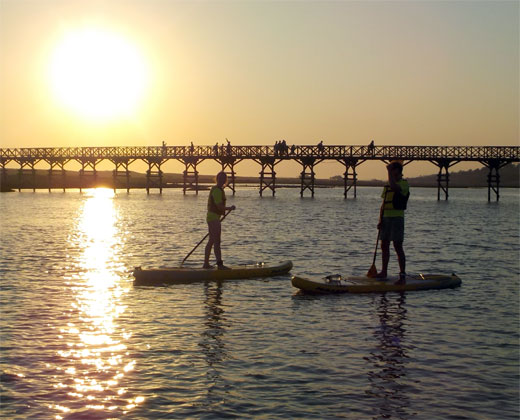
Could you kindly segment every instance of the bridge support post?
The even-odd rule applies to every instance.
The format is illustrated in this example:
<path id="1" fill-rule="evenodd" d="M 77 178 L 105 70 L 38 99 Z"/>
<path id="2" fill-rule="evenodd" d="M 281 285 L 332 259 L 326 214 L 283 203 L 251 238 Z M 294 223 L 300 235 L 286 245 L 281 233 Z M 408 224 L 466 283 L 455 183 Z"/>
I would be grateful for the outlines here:
<path id="1" fill-rule="evenodd" d="M 496 200 L 498 203 L 500 197 L 499 193 L 500 181 L 500 177 L 499 170 L 508 164 L 508 162 L 500 159 L 490 159 L 481 161 L 489 170 L 487 177 L 488 191 L 488 202 L 492 201 L 491 200 L 491 190 L 495 193 Z"/>
<path id="2" fill-rule="evenodd" d="M 357 176 L 356 167 L 364 161 L 358 162 L 358 158 L 345 158 L 339 161 L 343 163 L 345 167 L 344 178 L 343 176 L 344 182 L 344 197 L 346 200 L 349 189 L 353 188 L 354 194 L 354 198 L 358 197 L 357 196 Z"/>
<path id="3" fill-rule="evenodd" d="M 228 176 L 228 178 L 231 182 L 228 181 L 228 186 L 232 191 L 232 195 L 235 195 L 235 176 L 234 165 L 241 161 L 231 157 L 224 157 L 216 159 L 221 165 L 223 173 L 224 171 Z"/>
<path id="4" fill-rule="evenodd" d="M 162 189 L 163 185 L 162 183 L 163 173 L 161 170 L 162 158 L 149 159 L 147 160 L 148 164 L 148 169 L 146 173 L 146 188 L 148 196 L 150 192 L 150 188 L 156 187 L 159 188 L 159 193 L 162 194 Z"/>
<path id="5" fill-rule="evenodd" d="M 183 194 L 185 195 L 187 190 L 191 187 L 192 189 L 195 184 L 195 192 L 198 196 L 198 176 L 197 165 L 199 161 L 198 158 L 187 157 L 181 160 L 185 165 L 185 169 L 183 173 Z"/>
<path id="6" fill-rule="evenodd" d="M 115 169 L 113 171 L 113 189 L 115 194 L 118 184 L 118 179 L 125 176 L 125 186 L 128 194 L 130 190 L 130 184 L 129 180 L 130 176 L 129 168 L 129 163 L 130 163 L 128 159 L 121 160 L 117 159 L 112 159 L 112 161 L 115 165 Z"/>
<path id="7" fill-rule="evenodd" d="M 454 160 L 446 158 L 444 159 L 439 159 L 431 162 L 435 164 L 435 165 L 439 167 L 439 172 L 437 178 L 437 199 L 439 202 L 441 195 L 441 190 L 443 191 L 445 196 L 445 200 L 447 201 L 449 196 L 449 168 L 459 162 L 459 160 Z"/>
<path id="8" fill-rule="evenodd" d="M 278 163 L 274 157 L 263 157 L 256 160 L 261 166 L 259 192 L 260 196 L 263 196 L 263 191 L 269 188 L 272 192 L 272 196 L 274 197 L 276 192 L 276 178 L 275 165 Z"/>
<path id="9" fill-rule="evenodd" d="M 16 161 L 20 164 L 20 168 L 18 172 L 18 191 L 20 192 L 23 187 L 25 177 L 24 174 L 30 171 L 31 179 L 31 185 L 34 193 L 36 188 L 36 172 L 34 166 L 36 162 L 34 159 L 27 158 Z M 29 167 L 29 169 L 24 169 L 25 167 Z"/>
<path id="10" fill-rule="evenodd" d="M 84 186 L 84 181 L 86 176 L 92 176 L 95 185 L 97 178 L 97 174 L 96 165 L 98 161 L 97 159 L 81 159 L 82 168 L 79 173 L 80 177 L 80 186 L 79 188 L 81 193 Z"/>
<path id="11" fill-rule="evenodd" d="M 59 169 L 59 173 L 61 174 L 62 180 L 62 189 L 64 193 L 66 190 L 66 171 L 64 167 L 64 166 L 67 162 L 62 159 L 61 159 L 57 161 L 53 160 L 48 161 L 48 162 L 50 166 L 48 174 L 48 191 L 51 192 L 52 186 L 52 181 L 53 175 L 56 171 L 54 168 L 57 166 Z"/>
<path id="12" fill-rule="evenodd" d="M 0 192 L 7 191 L 8 191 L 7 174 L 7 170 L 5 167 L 5 166 L 4 162 L 2 162 L 0 174 Z"/>
<path id="13" fill-rule="evenodd" d="M 300 174 L 301 185 L 300 196 L 303 197 L 304 191 L 308 189 L 311 191 L 311 196 L 314 197 L 315 177 L 314 167 L 316 163 L 316 159 L 313 157 L 305 157 L 298 161 L 302 164 L 303 168 L 302 172 Z"/>

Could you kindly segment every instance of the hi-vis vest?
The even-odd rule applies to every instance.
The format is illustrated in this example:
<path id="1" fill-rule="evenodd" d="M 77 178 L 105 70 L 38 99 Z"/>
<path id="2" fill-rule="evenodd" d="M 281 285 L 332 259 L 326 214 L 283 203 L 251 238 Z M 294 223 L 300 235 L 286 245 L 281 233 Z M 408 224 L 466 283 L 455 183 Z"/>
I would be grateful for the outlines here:
<path id="1" fill-rule="evenodd" d="M 383 192 L 382 196 L 384 200 L 383 217 L 404 217 L 404 209 L 396 209 L 394 206 L 394 193 L 389 186 L 385 186 Z M 401 192 L 396 194 L 400 194 L 405 197 L 409 196 L 409 186 L 407 180 L 402 179 L 397 182 L 401 189 Z"/>
<path id="2" fill-rule="evenodd" d="M 223 201 L 218 200 L 220 205 L 221 202 L 225 208 L 226 203 L 226 199 L 224 191 L 222 188 L 215 186 L 211 188 L 210 193 L 208 198 L 207 211 L 208 211 L 207 216 L 207 221 L 218 220 L 221 216 L 225 214 L 225 211 L 221 211 L 217 206 L 217 202 L 215 200 L 215 195 L 221 195 L 221 197 L 217 197 Z"/>

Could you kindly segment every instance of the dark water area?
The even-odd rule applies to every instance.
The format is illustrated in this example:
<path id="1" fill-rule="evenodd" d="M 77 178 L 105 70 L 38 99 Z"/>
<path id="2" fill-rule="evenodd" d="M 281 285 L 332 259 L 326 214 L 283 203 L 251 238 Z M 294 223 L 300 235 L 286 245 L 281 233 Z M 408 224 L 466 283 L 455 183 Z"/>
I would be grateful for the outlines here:
<path id="1" fill-rule="evenodd" d="M 519 380 L 520 191 L 502 190 L 500 203 L 488 203 L 486 189 L 451 190 L 450 202 L 437 202 L 434 189 L 413 188 L 406 216 L 405 248 L 409 273 L 457 273 L 464 283 L 457 289 L 385 294 L 308 296 L 293 289 L 288 275 L 273 278 L 160 287 L 133 287 L 131 272 L 134 266 L 155 267 L 176 266 L 205 234 L 206 193 L 185 196 L 173 189 L 147 196 L 144 191 L 118 192 L 100 190 L 1 194 L 0 289 L 1 304 L 0 359 L 1 419 L 187 419 L 251 418 L 260 419 L 519 419 Z M 223 251 L 226 264 L 293 260 L 293 273 L 310 277 L 335 273 L 364 275 L 372 263 L 381 190 L 361 187 L 357 199 L 343 200 L 342 189 L 318 189 L 315 198 L 300 198 L 298 189 L 277 190 L 277 196 L 260 198 L 256 188 L 240 189 L 228 202 L 238 207 L 223 223 Z M 202 246 L 188 260 L 193 267 L 202 263 Z M 389 268 L 393 275 L 399 271 L 394 253 Z"/>

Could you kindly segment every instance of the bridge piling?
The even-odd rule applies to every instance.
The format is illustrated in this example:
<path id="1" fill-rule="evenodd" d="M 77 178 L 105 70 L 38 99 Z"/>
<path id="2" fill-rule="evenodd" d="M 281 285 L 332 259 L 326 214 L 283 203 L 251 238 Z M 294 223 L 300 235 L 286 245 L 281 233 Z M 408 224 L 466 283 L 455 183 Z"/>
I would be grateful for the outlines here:
<path id="1" fill-rule="evenodd" d="M 150 158 L 147 160 L 148 164 L 148 169 L 146 173 L 146 189 L 148 196 L 150 193 L 150 189 L 155 187 L 159 188 L 159 193 L 162 194 L 163 183 L 162 182 L 163 177 L 163 173 L 161 169 L 162 159 L 160 158 Z"/>
<path id="2" fill-rule="evenodd" d="M 64 193 L 66 190 L 66 171 L 64 167 L 64 166 L 67 162 L 63 161 L 63 160 L 56 162 L 51 161 L 47 160 L 47 162 L 50 166 L 48 174 L 48 190 L 50 193 L 53 185 L 52 179 L 53 181 L 53 174 L 57 172 L 61 173 L 62 183 L 62 188 Z M 60 170 L 53 169 L 57 166 Z"/>
<path id="3" fill-rule="evenodd" d="M 31 186 L 34 193 L 36 189 L 36 172 L 34 166 L 34 161 L 33 163 L 28 165 L 31 169 L 25 169 L 21 167 L 18 172 L 19 184 L 18 191 L 20 192 L 23 187 L 24 172 L 25 173 L 29 172 L 31 175 Z"/>
<path id="4" fill-rule="evenodd" d="M 113 171 L 113 189 L 115 194 L 118 186 L 118 181 L 121 177 L 125 177 L 125 186 L 128 194 L 130 191 L 130 184 L 129 180 L 130 176 L 129 165 L 130 164 L 129 159 L 111 159 L 111 162 L 115 164 L 115 168 Z M 123 170 L 120 169 L 123 168 Z"/>
<path id="5" fill-rule="evenodd" d="M 234 166 L 241 161 L 231 157 L 222 157 L 215 160 L 221 164 L 221 171 L 227 174 L 228 178 L 228 183 L 227 187 L 232 190 L 232 194 L 234 197 L 236 191 L 235 182 L 235 173 Z"/>
<path id="6" fill-rule="evenodd" d="M 323 159 L 316 161 L 316 158 L 312 157 L 306 157 L 301 159 L 297 159 L 303 167 L 301 174 L 300 172 L 301 187 L 300 192 L 300 196 L 303 197 L 305 190 L 309 189 L 311 192 L 311 197 L 314 197 L 315 177 L 314 166 L 322 161 Z"/>
<path id="7" fill-rule="evenodd" d="M 445 200 L 447 201 L 449 196 L 449 179 L 450 177 L 449 172 L 449 168 L 455 164 L 459 163 L 459 160 L 442 158 L 440 159 L 430 161 L 439 167 L 439 172 L 437 176 L 437 200 L 440 201 L 441 194 L 441 190 L 443 191 L 445 196 Z"/>
<path id="8" fill-rule="evenodd" d="M 276 176 L 275 167 L 281 160 L 271 157 L 267 157 L 265 158 L 255 159 L 255 161 L 261 165 L 260 179 L 259 192 L 260 196 L 263 196 L 263 192 L 265 189 L 269 189 L 272 191 L 272 195 L 274 198 L 276 191 Z"/>
<path id="9" fill-rule="evenodd" d="M 79 188 L 81 193 L 83 188 L 85 187 L 85 177 L 91 177 L 93 182 L 91 184 L 95 185 L 97 178 L 97 172 L 96 167 L 97 163 L 101 161 L 101 159 L 93 158 L 85 158 L 83 157 L 79 160 L 82 166 L 79 173 L 80 177 L 80 184 Z"/>
<path id="10" fill-rule="evenodd" d="M 198 189 L 199 179 L 199 173 L 197 170 L 197 165 L 199 162 L 199 158 L 190 157 L 179 160 L 185 165 L 185 169 L 183 172 L 183 192 L 184 196 L 189 188 L 193 189 L 193 184 L 195 184 L 194 190 L 196 195 L 198 195 L 199 187 Z"/>
<path id="11" fill-rule="evenodd" d="M 347 195 L 349 190 L 353 187 L 354 194 L 354 198 L 358 197 L 357 196 L 357 176 L 356 167 L 365 161 L 365 159 L 358 163 L 358 159 L 354 158 L 344 158 L 339 160 L 345 167 L 345 171 L 343 175 L 344 183 L 344 198 L 347 199 Z"/>
<path id="12" fill-rule="evenodd" d="M 498 203 L 500 196 L 499 192 L 500 186 L 500 177 L 499 170 L 508 164 L 508 162 L 500 159 L 489 159 L 487 160 L 482 160 L 481 163 L 486 166 L 489 170 L 487 177 L 488 193 L 488 202 L 492 201 L 491 200 L 491 190 L 495 193 L 496 200 Z"/>

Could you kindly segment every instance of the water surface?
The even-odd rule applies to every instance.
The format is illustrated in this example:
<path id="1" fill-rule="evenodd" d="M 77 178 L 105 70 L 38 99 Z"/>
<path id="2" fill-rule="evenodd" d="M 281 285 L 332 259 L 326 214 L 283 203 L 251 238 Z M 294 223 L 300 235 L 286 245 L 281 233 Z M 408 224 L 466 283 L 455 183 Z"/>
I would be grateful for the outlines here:
<path id="1" fill-rule="evenodd" d="M 46 418 L 83 419 L 221 418 L 476 419 L 518 419 L 519 413 L 519 286 L 520 279 L 519 190 L 502 190 L 500 203 L 487 203 L 486 189 L 452 189 L 449 202 L 436 201 L 436 190 L 415 188 L 407 211 L 405 247 L 409 272 L 456 273 L 464 280 L 460 289 L 390 294 L 311 296 L 301 295 L 290 285 L 290 275 L 275 278 L 154 288 L 132 286 L 132 267 L 176 266 L 207 231 L 204 221 L 206 194 L 184 196 L 177 190 L 165 190 L 163 195 L 92 190 L 85 192 L 26 192 L 1 195 L 0 289 L 1 297 L 1 417 L 13 419 Z M 365 273 L 372 263 L 381 190 L 359 187 L 357 199 L 344 200 L 340 189 L 318 189 L 315 198 L 300 198 L 298 189 L 278 189 L 276 197 L 258 197 L 257 189 L 240 189 L 228 202 L 238 207 L 224 222 L 224 261 L 229 264 L 293 260 L 295 273 L 307 276 Z M 203 245 L 187 260 L 194 265 L 202 264 Z M 398 272 L 395 254 L 391 254 L 390 273 Z"/>

